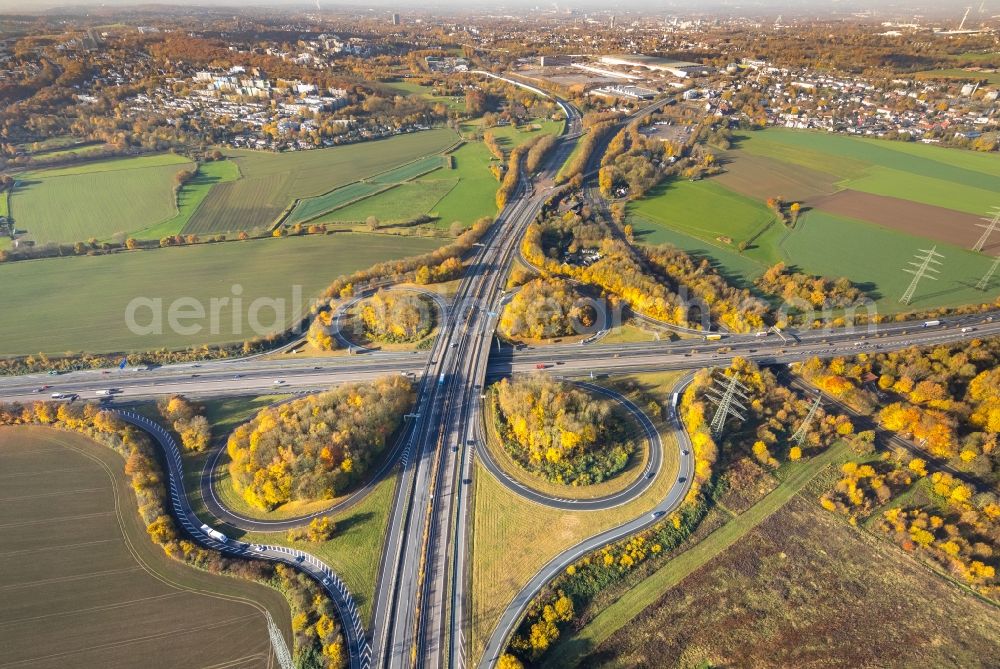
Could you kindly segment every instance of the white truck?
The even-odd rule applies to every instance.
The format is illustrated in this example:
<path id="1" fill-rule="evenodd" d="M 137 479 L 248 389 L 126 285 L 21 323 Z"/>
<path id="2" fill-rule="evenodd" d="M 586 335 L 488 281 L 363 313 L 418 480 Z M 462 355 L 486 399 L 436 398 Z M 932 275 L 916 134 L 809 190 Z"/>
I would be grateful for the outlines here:
<path id="1" fill-rule="evenodd" d="M 203 524 L 200 528 L 201 531 L 213 539 L 219 542 L 224 544 L 228 542 L 229 538 L 225 535 L 217 530 L 210 527 L 206 524 Z"/>

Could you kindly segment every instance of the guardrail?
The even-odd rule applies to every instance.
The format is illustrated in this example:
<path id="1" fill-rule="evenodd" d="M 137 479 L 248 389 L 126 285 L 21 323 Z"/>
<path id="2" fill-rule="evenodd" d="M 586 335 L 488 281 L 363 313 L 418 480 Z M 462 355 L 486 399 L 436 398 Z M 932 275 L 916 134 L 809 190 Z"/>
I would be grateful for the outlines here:
<path id="1" fill-rule="evenodd" d="M 183 465 L 178 445 L 171 434 L 158 423 L 132 410 L 122 409 L 112 411 L 123 420 L 149 433 L 160 446 L 167 463 L 169 492 L 174 515 L 188 534 L 200 544 L 224 554 L 282 563 L 297 569 L 310 576 L 330 595 L 340 617 L 348 646 L 351 669 L 371 669 L 372 649 L 368 640 L 356 605 L 348 588 L 330 567 L 314 556 L 301 550 L 286 547 L 259 544 L 255 545 L 234 540 L 219 541 L 202 530 L 200 520 L 187 502 L 183 481 Z"/>

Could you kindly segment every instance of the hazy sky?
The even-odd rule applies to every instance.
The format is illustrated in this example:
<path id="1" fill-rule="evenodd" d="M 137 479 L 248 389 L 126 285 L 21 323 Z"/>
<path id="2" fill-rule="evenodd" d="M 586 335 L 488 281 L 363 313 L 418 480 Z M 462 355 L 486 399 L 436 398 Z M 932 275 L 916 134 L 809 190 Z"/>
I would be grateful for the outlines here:
<path id="1" fill-rule="evenodd" d="M 918 7 L 930 8 L 936 14 L 961 11 L 970 3 L 977 9 L 979 3 L 966 0 L 711 0 L 631 0 L 624 1 L 590 0 L 565 0 L 555 3 L 550 0 L 500 0 L 487 2 L 483 0 L 365 0 L 342 2 L 334 0 L 320 0 L 321 7 L 332 8 L 336 6 L 394 8 L 405 11 L 408 6 L 426 10 L 436 6 L 453 6 L 463 8 L 493 8 L 510 6 L 569 7 L 581 9 L 650 9 L 662 11 L 706 10 L 710 7 L 723 8 L 726 13 L 737 14 L 742 10 L 751 13 L 772 9 L 820 11 L 826 9 L 845 11 L 863 8 L 891 8 L 900 13 L 916 12 Z M 315 0 L 65 0 L 0 0 L 0 12 L 22 12 L 43 11 L 58 7 L 79 6 L 138 6 L 156 4 L 168 5 L 245 7 L 250 6 L 291 7 L 302 8 L 314 6 Z M 986 0 L 986 15 L 1000 13 L 1000 0 Z"/>

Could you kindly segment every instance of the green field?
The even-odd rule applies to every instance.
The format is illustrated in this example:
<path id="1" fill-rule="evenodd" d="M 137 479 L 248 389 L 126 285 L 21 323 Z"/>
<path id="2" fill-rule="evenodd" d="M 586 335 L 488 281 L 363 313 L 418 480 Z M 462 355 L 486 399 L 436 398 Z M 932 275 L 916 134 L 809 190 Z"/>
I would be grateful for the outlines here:
<path id="1" fill-rule="evenodd" d="M 370 182 L 384 184 L 393 184 L 405 182 L 435 170 L 444 166 L 445 162 L 443 156 L 430 156 L 393 169 L 370 178 Z"/>
<path id="2" fill-rule="evenodd" d="M 269 666 L 273 662 L 264 613 L 269 610 L 289 643 L 291 637 L 289 608 L 283 596 L 271 588 L 194 569 L 166 557 L 161 548 L 152 544 L 139 517 L 132 491 L 124 476 L 124 461 L 117 453 L 82 436 L 38 427 L 0 428 L 0 470 L 3 483 L 3 503 L 0 507 L 0 588 L 5 602 L 0 611 L 3 666 L 59 667 L 92 667 L 135 666 L 138 657 L 149 667 Z"/>
<path id="3" fill-rule="evenodd" d="M 496 192 L 500 185 L 488 170 L 492 157 L 483 143 L 465 143 L 452 153 L 454 164 L 454 169 L 443 169 L 429 174 L 420 181 L 460 179 L 459 184 L 448 192 L 434 207 L 431 213 L 438 217 L 440 226 L 447 227 L 456 220 L 469 226 L 481 217 L 496 215 Z"/>
<path id="4" fill-rule="evenodd" d="M 984 80 L 993 85 L 1000 84 L 1000 72 L 975 72 L 966 70 L 959 68 L 944 68 L 946 69 L 930 70 L 918 72 L 914 75 L 917 79 L 948 79 L 969 80 L 973 81 Z"/>
<path id="5" fill-rule="evenodd" d="M 418 216 L 432 212 L 436 204 L 460 183 L 458 179 L 432 179 L 404 183 L 381 191 L 376 195 L 354 203 L 332 212 L 322 220 L 337 222 L 363 222 L 370 216 L 375 216 L 383 225 L 408 221 Z"/>
<path id="6" fill-rule="evenodd" d="M 396 136 L 386 139 L 317 150 L 277 153 L 242 150 L 230 152 L 243 178 L 214 187 L 184 229 L 184 233 L 203 234 L 269 229 L 283 212 L 298 199 L 317 197 L 340 187 L 372 176 L 424 157 L 442 152 L 457 141 L 455 133 L 445 128 Z"/>
<path id="7" fill-rule="evenodd" d="M 389 224 L 409 221 L 423 214 L 436 217 L 435 226 L 447 230 L 455 220 L 469 226 L 479 218 L 496 215 L 495 196 L 499 184 L 489 171 L 492 156 L 481 142 L 467 142 L 451 153 L 454 168 L 444 167 L 430 172 L 420 177 L 335 210 L 317 219 L 317 223 L 360 223 L 373 214 L 380 222 Z"/>
<path id="8" fill-rule="evenodd" d="M 167 236 L 180 234 L 209 192 L 216 184 L 234 181 L 239 178 L 239 172 L 234 162 L 226 160 L 205 163 L 199 166 L 197 175 L 180 189 L 177 196 L 177 215 L 159 224 L 136 233 L 135 237 L 141 239 L 158 239 Z"/>
<path id="9" fill-rule="evenodd" d="M 669 231 L 679 231 L 720 246 L 728 246 L 735 250 L 738 242 L 752 237 L 774 221 L 774 215 L 763 203 L 738 194 L 710 180 L 697 181 L 673 180 L 657 186 L 647 197 L 635 202 L 630 208 L 630 215 L 654 225 L 636 227 L 642 243 L 655 244 L 670 242 Z M 772 249 L 760 244 L 748 255 L 759 262 L 770 263 L 779 261 Z M 729 236 L 734 244 L 728 245 L 718 240 L 719 236 Z M 763 234 L 773 236 L 779 226 L 772 226 Z"/>
<path id="10" fill-rule="evenodd" d="M 399 81 L 397 82 L 379 82 L 378 86 L 394 94 L 406 97 L 415 95 L 422 98 L 432 104 L 442 103 L 451 111 L 465 112 L 466 106 L 464 96 L 455 97 L 451 96 L 435 95 L 430 87 L 407 81 Z"/>
<path id="11" fill-rule="evenodd" d="M 787 257 L 811 273 L 828 276 L 846 276 L 857 284 L 871 283 L 880 313 L 890 313 L 914 309 L 928 309 L 940 306 L 953 306 L 988 301 L 992 295 L 974 289 L 975 284 L 987 271 L 992 261 L 989 257 L 950 245 L 937 243 L 937 251 L 945 256 L 937 281 L 924 280 L 909 307 L 898 303 L 898 298 L 906 289 L 913 276 L 901 271 L 919 250 L 930 248 L 931 244 L 927 240 L 851 219 L 833 216 L 821 211 L 813 211 L 804 215 L 795 230 L 784 239 L 781 246 Z"/>
<path id="12" fill-rule="evenodd" d="M 863 178 L 869 168 L 886 168 L 904 173 L 907 177 L 921 176 L 950 183 L 995 191 L 1000 173 L 1000 161 L 993 155 L 921 144 L 864 138 L 828 133 L 773 128 L 753 133 L 738 138 L 739 151 L 778 158 L 783 161 L 835 174 L 846 180 L 841 185 L 851 188 L 853 179 Z M 889 195 L 896 193 L 879 193 Z"/>
<path id="13" fill-rule="evenodd" d="M 20 175 L 10 204 L 11 214 L 18 230 L 26 231 L 27 237 L 37 243 L 82 241 L 90 238 L 107 239 L 117 234 L 126 235 L 138 229 L 172 218 L 178 214 L 173 191 L 174 176 L 179 170 L 192 168 L 193 164 L 185 158 L 172 154 L 110 160 L 49 170 L 41 170 Z"/>
<path id="14" fill-rule="evenodd" d="M 807 273 L 832 277 L 845 276 L 875 297 L 880 312 L 887 313 L 987 302 L 992 297 L 973 288 L 989 266 L 988 257 L 961 248 L 956 240 L 972 229 L 968 214 L 982 214 L 999 203 L 1000 161 L 995 156 L 915 143 L 887 141 L 825 133 L 773 128 L 736 137 L 735 148 L 722 155 L 726 174 L 696 182 L 673 180 L 659 186 L 647 196 L 628 205 L 629 220 L 639 241 L 646 244 L 669 243 L 697 256 L 709 258 L 718 271 L 735 284 L 745 288 L 770 265 L 781 261 Z M 946 256 L 938 282 L 925 281 L 910 306 L 897 303 L 912 277 L 902 272 L 917 251 L 935 245 Z M 764 204 L 773 195 L 799 200 L 805 206 L 796 226 L 789 230 Z M 904 200 L 925 219 L 907 228 L 908 219 L 891 216 L 895 200 Z M 850 214 L 825 211 L 824 206 L 849 208 L 852 202 L 870 202 L 867 207 Z M 946 235 L 945 242 L 924 238 L 932 229 Z M 840 201 L 827 203 L 824 198 L 842 191 Z M 941 220 L 940 228 L 929 228 L 926 220 Z M 748 243 L 744 253 L 737 249 L 742 241 Z"/>
<path id="15" fill-rule="evenodd" d="M 396 186 L 401 186 L 420 176 L 441 168 L 445 162 L 443 156 L 434 154 L 379 174 L 371 178 L 341 187 L 321 196 L 301 200 L 284 221 L 286 225 L 312 221 L 325 214 L 352 204 L 359 203 L 355 208 L 365 209 L 365 199 Z M 327 220 L 363 220 L 373 214 L 381 220 L 406 220 L 414 218 L 426 210 L 414 204 L 401 192 L 396 192 L 387 200 L 399 202 L 393 209 L 390 219 L 383 219 L 385 206 L 380 207 L 384 212 L 367 212 L 360 214 L 360 218 L 345 218 L 341 216 L 334 216 Z"/>
<path id="16" fill-rule="evenodd" d="M 323 290 L 337 276 L 368 267 L 382 261 L 420 254 L 438 247 L 440 239 L 344 233 L 334 235 L 294 237 L 178 247 L 95 256 L 25 261 L 0 266 L 0 282 L 18 288 L 0 293 L 0 313 L 4 314 L 0 329 L 1 355 L 21 355 L 42 352 L 54 354 L 70 351 L 100 352 L 146 350 L 238 341 L 254 338 L 248 313 L 255 298 L 284 300 L 285 318 L 277 319 L 266 305 L 259 312 L 258 322 L 266 326 L 280 319 L 284 327 L 307 308 L 309 299 Z M 187 335 L 172 331 L 166 314 L 169 307 L 177 298 L 194 298 L 210 314 L 210 299 L 232 297 L 234 284 L 242 285 L 242 318 L 236 318 L 240 330 L 234 333 L 231 302 L 219 309 L 218 330 L 213 334 L 209 318 L 196 319 L 202 331 Z M 131 300 L 137 298 L 162 299 L 162 334 L 134 334 L 126 325 L 126 308 Z M 147 326 L 151 322 L 151 308 L 138 311 L 136 321 Z M 292 287 L 301 286 L 302 305 L 296 306 Z"/>
<path id="17" fill-rule="evenodd" d="M 300 201 L 285 220 L 285 225 L 292 225 L 305 222 L 310 222 L 324 214 L 333 210 L 363 199 L 390 188 L 387 184 L 360 181 L 336 189 L 324 195 Z"/>
<path id="18" fill-rule="evenodd" d="M 461 128 L 463 135 L 479 132 L 490 132 L 495 136 L 499 145 L 506 153 L 534 138 L 544 134 L 559 135 L 563 131 L 564 122 L 547 119 L 538 119 L 520 126 L 508 125 L 482 128 L 482 119 L 476 119 L 462 124 Z"/>

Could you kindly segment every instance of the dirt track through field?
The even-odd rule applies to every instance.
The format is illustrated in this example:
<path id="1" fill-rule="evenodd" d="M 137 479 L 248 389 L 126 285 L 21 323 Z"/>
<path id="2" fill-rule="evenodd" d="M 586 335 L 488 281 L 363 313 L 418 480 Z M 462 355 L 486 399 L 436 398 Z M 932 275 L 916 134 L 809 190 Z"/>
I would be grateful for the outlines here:
<path id="1" fill-rule="evenodd" d="M 833 214 L 869 222 L 901 232 L 967 248 L 971 248 L 984 230 L 975 225 L 983 222 L 979 217 L 966 213 L 940 207 L 884 196 L 849 190 L 845 190 L 811 201 L 808 206 Z M 996 232 L 983 250 L 988 254 L 1000 253 L 1000 232 Z"/>

